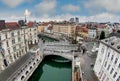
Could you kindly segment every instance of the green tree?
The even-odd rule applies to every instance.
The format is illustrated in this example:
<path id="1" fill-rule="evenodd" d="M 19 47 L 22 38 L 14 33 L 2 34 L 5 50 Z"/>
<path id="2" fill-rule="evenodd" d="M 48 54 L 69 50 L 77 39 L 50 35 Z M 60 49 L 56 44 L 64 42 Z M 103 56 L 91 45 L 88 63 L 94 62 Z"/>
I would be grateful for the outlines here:
<path id="1" fill-rule="evenodd" d="M 105 32 L 103 31 L 101 31 L 100 38 L 100 40 L 105 38 Z"/>

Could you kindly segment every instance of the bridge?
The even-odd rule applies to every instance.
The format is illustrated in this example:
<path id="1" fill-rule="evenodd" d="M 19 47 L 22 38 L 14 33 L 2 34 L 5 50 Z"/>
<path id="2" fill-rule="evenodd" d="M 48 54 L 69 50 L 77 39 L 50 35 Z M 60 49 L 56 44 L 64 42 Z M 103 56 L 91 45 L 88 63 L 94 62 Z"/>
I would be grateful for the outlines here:
<path id="1" fill-rule="evenodd" d="M 41 38 L 39 41 L 39 45 L 38 43 L 39 47 L 43 53 L 43 56 L 51 55 L 55 55 L 60 56 L 66 58 L 70 60 L 73 60 L 74 56 L 79 56 L 80 54 L 80 52 L 76 52 L 78 48 L 78 45 L 76 44 L 71 44 L 68 42 L 63 41 L 55 42 L 51 42 L 43 43 L 43 41 Z"/>

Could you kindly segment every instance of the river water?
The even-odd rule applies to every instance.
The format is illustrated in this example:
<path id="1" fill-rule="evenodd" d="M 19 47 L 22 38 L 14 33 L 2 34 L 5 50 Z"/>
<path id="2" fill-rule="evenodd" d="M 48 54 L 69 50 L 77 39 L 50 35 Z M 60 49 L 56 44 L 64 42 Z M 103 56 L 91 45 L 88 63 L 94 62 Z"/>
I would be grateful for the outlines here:
<path id="1" fill-rule="evenodd" d="M 71 74 L 72 70 L 71 65 L 71 61 L 67 62 L 69 61 L 64 61 L 67 60 L 63 58 L 58 56 L 46 56 L 42 62 L 41 64 L 40 62 L 40 64 L 33 74 L 28 81 L 72 81 L 72 77 L 71 79 L 72 75 L 72 72 Z"/>

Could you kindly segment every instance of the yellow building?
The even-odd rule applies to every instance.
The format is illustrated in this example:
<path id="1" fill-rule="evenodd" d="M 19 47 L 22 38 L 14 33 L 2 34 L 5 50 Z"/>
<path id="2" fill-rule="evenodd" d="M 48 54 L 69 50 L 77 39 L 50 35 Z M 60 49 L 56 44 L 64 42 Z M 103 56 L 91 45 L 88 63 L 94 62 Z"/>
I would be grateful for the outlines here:
<path id="1" fill-rule="evenodd" d="M 53 34 L 55 32 L 67 35 L 67 36 L 72 37 L 75 35 L 76 25 L 68 24 L 54 24 L 53 27 Z"/>
<path id="2" fill-rule="evenodd" d="M 44 30 L 44 26 L 42 25 L 38 25 L 38 31 L 39 33 L 43 31 Z"/>

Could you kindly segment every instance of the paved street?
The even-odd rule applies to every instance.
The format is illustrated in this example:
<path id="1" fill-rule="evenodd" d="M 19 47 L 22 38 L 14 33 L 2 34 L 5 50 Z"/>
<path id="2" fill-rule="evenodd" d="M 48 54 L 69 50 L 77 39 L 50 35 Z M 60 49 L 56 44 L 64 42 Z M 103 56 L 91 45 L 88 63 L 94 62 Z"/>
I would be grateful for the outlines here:
<path id="1" fill-rule="evenodd" d="M 92 57 L 90 56 L 86 53 L 82 55 L 81 58 L 81 66 L 82 72 L 84 72 L 83 76 L 84 80 L 85 81 L 100 81 L 98 80 L 97 80 L 96 76 L 95 76 L 91 66 L 90 66 L 92 62 L 94 65 L 96 58 L 97 57 Z M 88 51 L 91 51 L 93 44 L 93 42 L 89 42 L 85 44 L 88 46 L 86 46 Z"/>
<path id="2" fill-rule="evenodd" d="M 31 57 L 32 53 L 28 53 L 26 54 L 19 59 L 14 63 L 7 67 L 4 71 L 0 73 L 0 81 L 6 81 L 14 72 L 18 70 L 20 66 L 21 66 Z"/>

